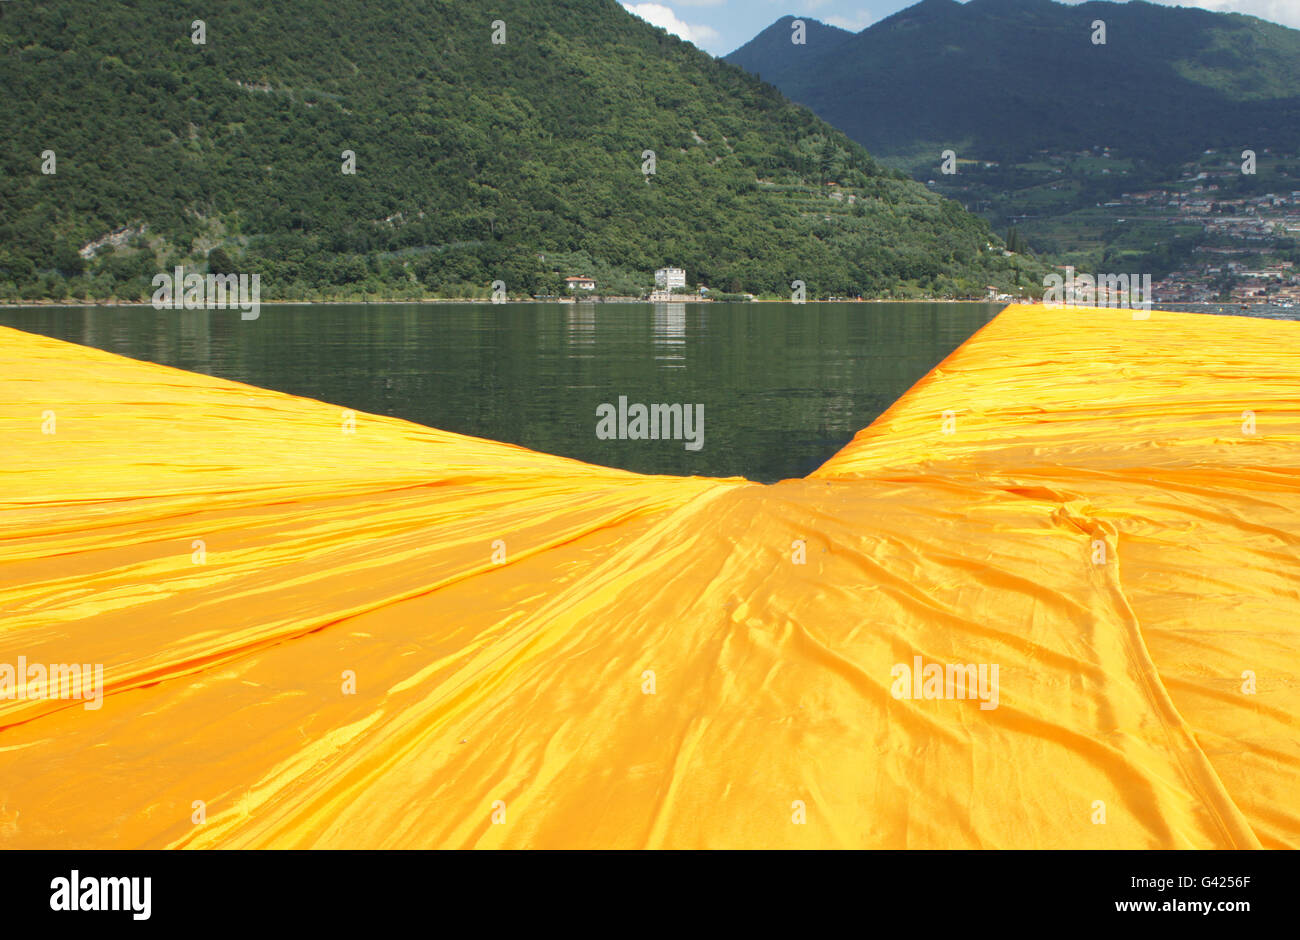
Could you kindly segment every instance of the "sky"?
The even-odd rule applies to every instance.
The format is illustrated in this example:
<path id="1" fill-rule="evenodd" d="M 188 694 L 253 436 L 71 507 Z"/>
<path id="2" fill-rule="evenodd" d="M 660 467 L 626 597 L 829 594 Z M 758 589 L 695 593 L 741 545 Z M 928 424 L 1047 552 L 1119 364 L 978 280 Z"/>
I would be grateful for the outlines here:
<path id="1" fill-rule="evenodd" d="M 621 0 L 623 6 L 648 21 L 695 44 L 716 57 L 730 53 L 782 16 L 789 14 L 809 17 L 856 32 L 898 11 L 914 4 L 917 0 L 657 0 L 653 2 Z M 1295 28 L 1300 28 L 1300 0 L 1151 0 L 1169 6 L 1196 7 L 1212 11 L 1245 13 Z M 1079 3 L 1085 0 L 1062 0 L 1068 3 Z"/>

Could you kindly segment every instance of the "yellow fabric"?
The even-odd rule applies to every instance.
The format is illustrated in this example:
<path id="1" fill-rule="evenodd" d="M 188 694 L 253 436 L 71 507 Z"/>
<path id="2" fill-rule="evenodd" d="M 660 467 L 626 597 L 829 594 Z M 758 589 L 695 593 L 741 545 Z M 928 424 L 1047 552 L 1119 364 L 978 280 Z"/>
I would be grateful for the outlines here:
<path id="1" fill-rule="evenodd" d="M 1009 307 L 811 477 L 774 484 L 635 475 L 359 413 L 352 434 L 343 409 L 0 328 L 0 663 L 103 663 L 103 708 L 50 698 L 0 700 L 0 847 L 1297 847 L 1300 839 L 1300 324 L 1251 319 L 1105 310 Z M 922 663 L 998 665 L 997 708 L 966 698 L 899 698 L 894 668 Z"/>

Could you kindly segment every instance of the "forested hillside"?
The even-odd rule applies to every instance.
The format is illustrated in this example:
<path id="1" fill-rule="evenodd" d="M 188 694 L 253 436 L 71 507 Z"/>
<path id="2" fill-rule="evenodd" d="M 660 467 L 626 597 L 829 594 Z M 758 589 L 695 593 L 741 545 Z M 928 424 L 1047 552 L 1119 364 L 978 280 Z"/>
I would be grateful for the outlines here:
<path id="1" fill-rule="evenodd" d="M 691 281 L 730 291 L 788 292 L 791 279 L 805 280 L 811 295 L 954 295 L 1041 281 L 1040 268 L 1029 259 L 1007 256 L 982 221 L 873 160 L 866 151 L 761 81 L 637 19 L 612 0 L 236 0 L 182 10 L 167 0 L 0 4 L 0 76 L 6 95 L 0 118 L 0 299 L 147 297 L 151 276 L 174 266 L 261 274 L 264 298 L 480 296 L 499 278 L 513 295 L 561 292 L 565 275 L 594 275 L 604 292 L 629 293 L 649 287 L 652 270 L 667 263 L 686 267 Z M 355 174 L 343 173 L 344 150 L 355 153 Z M 205 16 L 203 44 L 194 43 L 195 19 Z M 655 173 L 644 174 L 646 150 L 655 153 Z"/>
<path id="2" fill-rule="evenodd" d="M 788 16 L 725 58 L 761 75 L 876 154 L 903 155 L 951 148 L 987 159 L 1011 160 L 1031 151 L 1102 147 L 1147 161 L 1178 162 L 1210 146 L 1293 150 L 1300 141 L 1300 31 L 1250 17 L 1144 3 L 1089 2 L 1073 6 L 1047 0 L 923 0 L 853 35 L 807 20 L 807 43 L 792 45 Z M 1104 44 L 1095 26 L 1105 23 Z"/>

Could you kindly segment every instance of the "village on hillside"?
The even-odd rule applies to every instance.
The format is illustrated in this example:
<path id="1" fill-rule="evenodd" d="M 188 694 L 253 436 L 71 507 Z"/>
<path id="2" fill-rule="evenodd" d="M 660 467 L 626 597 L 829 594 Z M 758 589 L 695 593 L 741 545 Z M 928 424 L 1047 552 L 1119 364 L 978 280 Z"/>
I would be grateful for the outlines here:
<path id="1" fill-rule="evenodd" d="M 1081 270 L 1145 270 L 1154 274 L 1153 300 L 1158 303 L 1265 303 L 1286 307 L 1300 302 L 1300 169 L 1266 150 L 1257 154 L 1259 175 L 1245 173 L 1239 153 L 1209 149 L 1179 167 L 1177 177 L 1155 183 L 1140 166 L 1104 147 L 1075 152 L 1038 151 L 1031 159 L 1010 165 L 991 160 L 961 160 L 958 174 L 927 180 L 932 189 L 962 201 L 967 207 L 1016 232 L 1019 241 Z"/>

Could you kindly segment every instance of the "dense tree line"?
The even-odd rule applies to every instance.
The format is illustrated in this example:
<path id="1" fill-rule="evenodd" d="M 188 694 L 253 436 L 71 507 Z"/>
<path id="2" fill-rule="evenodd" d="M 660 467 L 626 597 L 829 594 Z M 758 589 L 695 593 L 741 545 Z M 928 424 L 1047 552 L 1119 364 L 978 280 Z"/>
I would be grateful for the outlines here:
<path id="1" fill-rule="evenodd" d="M 199 271 L 260 273 L 264 298 L 482 296 L 500 279 L 514 295 L 560 293 L 566 274 L 592 275 L 613 293 L 649 288 L 652 270 L 669 263 L 686 267 L 692 280 L 728 291 L 787 293 L 791 279 L 804 280 L 811 296 L 966 294 L 1034 279 L 1035 262 L 1006 256 L 985 223 L 895 172 L 765 83 L 629 15 L 611 0 L 392 0 L 352 3 L 336 0 L 228 1 L 212 9 L 202 45 L 193 43 L 195 15 L 162 0 L 53 3 L 0 6 L 0 70 L 7 95 L 0 126 L 0 299 L 146 299 L 152 275 L 179 265 Z M 505 22 L 505 43 L 492 43 L 495 20 Z M 43 154 L 53 151 L 56 171 L 43 174 Z M 344 150 L 355 154 L 355 174 L 345 173 Z M 647 149 L 655 154 L 654 173 L 644 173 Z"/>

